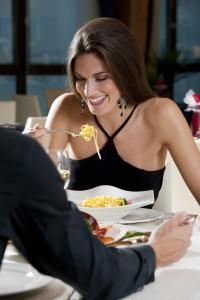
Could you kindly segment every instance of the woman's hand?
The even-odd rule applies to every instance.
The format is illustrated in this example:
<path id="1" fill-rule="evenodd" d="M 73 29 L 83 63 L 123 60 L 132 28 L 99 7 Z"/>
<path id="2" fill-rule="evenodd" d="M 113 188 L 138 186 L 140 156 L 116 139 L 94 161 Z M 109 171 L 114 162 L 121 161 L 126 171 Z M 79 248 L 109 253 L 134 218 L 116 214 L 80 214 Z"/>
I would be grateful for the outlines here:
<path id="1" fill-rule="evenodd" d="M 188 247 L 190 246 L 191 242 L 192 229 L 193 225 L 192 223 L 187 221 L 187 213 L 179 213 L 169 220 L 162 224 L 153 231 L 150 237 L 148 244 L 154 249 L 156 256 L 156 266 L 159 267 L 164 266 L 177 261 L 186 253 Z"/>
<path id="2" fill-rule="evenodd" d="M 25 134 L 31 137 L 36 139 L 42 146 L 42 147 L 46 149 L 49 148 L 50 140 L 50 134 L 49 134 L 47 129 L 40 126 L 40 124 L 36 124 L 32 127 L 34 128 L 26 129 L 27 130 L 23 131 L 23 134 Z"/>

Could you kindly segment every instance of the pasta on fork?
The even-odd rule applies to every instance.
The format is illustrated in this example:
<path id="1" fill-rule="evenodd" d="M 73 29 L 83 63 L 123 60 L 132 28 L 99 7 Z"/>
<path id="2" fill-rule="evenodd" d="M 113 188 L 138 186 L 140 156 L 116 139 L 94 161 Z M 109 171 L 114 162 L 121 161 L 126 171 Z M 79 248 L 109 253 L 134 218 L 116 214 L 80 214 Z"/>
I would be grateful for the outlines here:
<path id="1" fill-rule="evenodd" d="M 79 136 L 83 137 L 85 141 L 89 142 L 90 140 L 91 142 L 92 138 L 94 139 L 94 143 L 96 148 L 97 153 L 99 157 L 100 160 L 101 158 L 101 156 L 99 151 L 99 147 L 97 141 L 97 135 L 98 135 L 97 131 L 95 127 L 87 124 L 81 126 L 81 132 L 80 130 Z"/>

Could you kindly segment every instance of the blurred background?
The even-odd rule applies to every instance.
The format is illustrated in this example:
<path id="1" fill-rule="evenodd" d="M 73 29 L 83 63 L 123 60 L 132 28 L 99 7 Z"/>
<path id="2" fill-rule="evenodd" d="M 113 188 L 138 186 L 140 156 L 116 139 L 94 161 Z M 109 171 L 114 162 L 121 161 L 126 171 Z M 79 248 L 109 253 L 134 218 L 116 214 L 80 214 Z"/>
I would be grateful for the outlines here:
<path id="1" fill-rule="evenodd" d="M 9 0 L 0 0 L 0 102 L 17 101 L 17 95 L 29 95 L 39 101 L 35 114 L 45 116 L 47 114 L 53 98 L 68 88 L 67 77 L 65 71 L 66 53 L 70 42 L 76 30 L 87 21 L 99 16 L 115 17 L 125 23 L 135 35 L 143 51 L 148 73 L 149 81 L 152 87 L 159 95 L 173 98 L 179 105 L 190 123 L 190 114 L 185 114 L 183 100 L 185 93 L 192 88 L 196 93 L 200 93 L 200 35 L 199 24 L 200 0 L 194 0 L 139 0 Z M 16 120 L 23 123 L 19 116 Z M 29 111 L 29 115 L 34 114 Z"/>

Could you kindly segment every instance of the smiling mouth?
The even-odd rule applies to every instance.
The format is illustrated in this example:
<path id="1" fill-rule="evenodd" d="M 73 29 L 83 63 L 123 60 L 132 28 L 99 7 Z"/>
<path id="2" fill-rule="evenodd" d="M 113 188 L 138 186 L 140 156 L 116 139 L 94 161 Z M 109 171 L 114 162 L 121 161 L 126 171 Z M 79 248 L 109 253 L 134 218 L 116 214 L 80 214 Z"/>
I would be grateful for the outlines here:
<path id="1" fill-rule="evenodd" d="M 98 106 L 102 104 L 106 98 L 106 96 L 101 96 L 99 97 L 93 98 L 92 99 L 90 98 L 86 100 L 93 106 Z"/>

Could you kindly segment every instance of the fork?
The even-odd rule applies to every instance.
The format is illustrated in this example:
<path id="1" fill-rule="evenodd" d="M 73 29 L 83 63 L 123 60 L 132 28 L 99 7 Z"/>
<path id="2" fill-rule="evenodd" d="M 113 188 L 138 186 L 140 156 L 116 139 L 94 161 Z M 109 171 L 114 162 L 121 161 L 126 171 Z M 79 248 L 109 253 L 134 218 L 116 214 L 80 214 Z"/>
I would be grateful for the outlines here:
<path id="1" fill-rule="evenodd" d="M 64 129 L 54 129 L 50 130 L 47 130 L 48 133 L 66 133 L 72 136 L 73 137 L 79 137 L 80 135 L 71 131 Z"/>
<path id="2" fill-rule="evenodd" d="M 49 130 L 45 128 L 47 131 L 47 133 L 66 133 L 72 136 L 73 137 L 79 137 L 80 135 L 71 131 L 64 129 L 55 129 Z M 30 128 L 28 129 L 23 131 L 22 133 L 24 134 L 28 134 L 35 130 L 34 128 Z"/>

